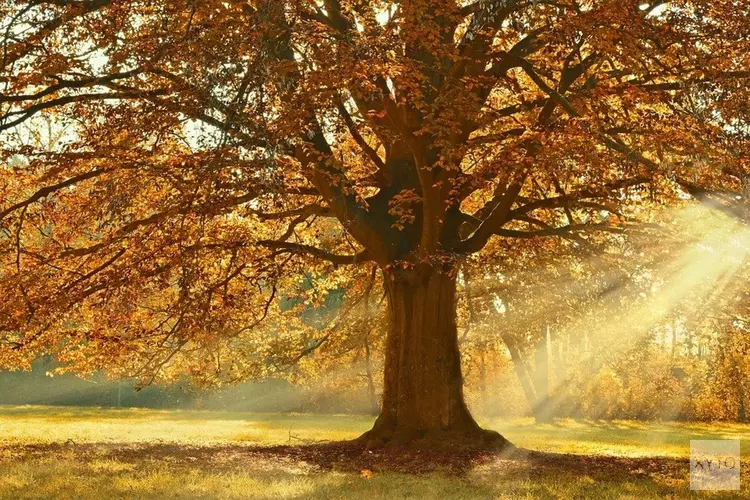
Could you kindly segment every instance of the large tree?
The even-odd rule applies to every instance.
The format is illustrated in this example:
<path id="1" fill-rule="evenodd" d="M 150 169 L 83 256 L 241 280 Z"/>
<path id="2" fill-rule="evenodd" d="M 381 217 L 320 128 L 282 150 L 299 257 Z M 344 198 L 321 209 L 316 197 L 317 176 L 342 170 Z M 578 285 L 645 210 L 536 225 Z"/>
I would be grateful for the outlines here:
<path id="1" fill-rule="evenodd" d="M 329 289 L 354 279 L 341 266 L 365 267 L 360 284 L 373 265 L 383 270 L 389 318 L 381 415 L 364 438 L 371 444 L 455 439 L 467 443 L 504 441 L 477 425 L 464 404 L 455 315 L 457 268 L 467 255 L 482 252 L 490 241 L 562 236 L 575 248 L 588 246 L 591 233 L 627 231 L 643 202 L 681 195 L 677 180 L 714 193 L 746 186 L 750 2 L 714 0 L 636 2 L 621 0 L 338 1 L 6 0 L 1 2 L 0 115 L 4 161 L 0 186 L 2 361 L 17 366 L 42 351 L 57 352 L 73 367 L 138 366 L 153 376 L 190 352 L 200 359 L 195 374 L 218 373 L 233 379 L 259 375 L 272 357 L 268 346 L 295 351 L 298 335 L 307 339 L 295 362 L 327 340 L 337 326 L 318 338 L 300 323 L 290 327 L 277 308 L 279 290 L 293 290 L 303 270 L 326 281 Z"/>

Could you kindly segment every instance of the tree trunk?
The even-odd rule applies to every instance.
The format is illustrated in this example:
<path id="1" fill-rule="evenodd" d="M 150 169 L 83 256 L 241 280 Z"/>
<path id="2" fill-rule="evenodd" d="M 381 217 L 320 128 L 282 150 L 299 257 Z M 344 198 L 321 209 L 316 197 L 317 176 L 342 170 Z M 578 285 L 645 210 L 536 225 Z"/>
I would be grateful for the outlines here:
<path id="1" fill-rule="evenodd" d="M 551 421 L 552 417 L 550 409 L 549 378 L 549 358 L 548 335 L 548 327 L 546 326 L 541 329 L 541 336 L 535 347 L 535 356 L 534 385 L 536 389 L 536 404 L 533 410 L 534 417 L 538 423 Z"/>
<path id="2" fill-rule="evenodd" d="M 536 406 L 537 400 L 535 391 L 532 385 L 531 378 L 522 358 L 520 351 L 515 343 L 509 335 L 503 335 L 504 342 L 510 353 L 516 374 L 526 397 L 532 416 Z"/>
<path id="3" fill-rule="evenodd" d="M 744 388 L 740 384 L 738 395 L 738 407 L 737 422 L 742 423 L 747 422 L 747 416 L 745 403 L 744 392 Z"/>
<path id="4" fill-rule="evenodd" d="M 481 429 L 469 412 L 464 400 L 456 322 L 456 281 L 454 272 L 423 266 L 419 270 L 400 273 L 385 272 L 385 284 L 388 300 L 389 328 L 387 336 L 382 409 L 372 429 L 359 438 L 370 446 L 413 444 L 426 447 L 455 446 L 505 446 L 510 444 L 496 432 Z"/>
<path id="5" fill-rule="evenodd" d="M 549 329 L 549 340 L 553 355 L 555 369 L 552 396 L 553 400 L 551 410 L 556 416 L 559 416 L 561 406 L 565 404 L 569 398 L 568 386 L 565 382 L 567 377 L 565 361 L 564 344 L 565 340 L 555 328 Z"/>
<path id="6" fill-rule="evenodd" d="M 743 372 L 739 365 L 740 360 L 734 359 L 735 367 L 735 379 L 737 380 L 738 402 L 737 422 L 742 423 L 747 422 L 747 411 L 745 399 L 745 388 Z"/>
<path id="7" fill-rule="evenodd" d="M 368 388 L 368 392 L 370 400 L 371 411 L 372 415 L 377 415 L 379 412 L 379 406 L 375 386 L 372 369 L 371 356 L 371 352 L 369 344 L 369 334 L 366 334 L 364 339 L 365 359 L 366 365 L 365 365 Z"/>

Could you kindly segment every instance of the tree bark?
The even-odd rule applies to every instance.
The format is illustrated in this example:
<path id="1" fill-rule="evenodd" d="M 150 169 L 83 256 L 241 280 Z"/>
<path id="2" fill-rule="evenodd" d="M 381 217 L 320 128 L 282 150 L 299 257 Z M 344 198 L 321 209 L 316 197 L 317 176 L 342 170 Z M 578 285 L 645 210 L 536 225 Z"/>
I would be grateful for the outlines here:
<path id="1" fill-rule="evenodd" d="M 464 401 L 456 322 L 456 279 L 452 269 L 436 269 L 425 265 L 416 270 L 395 273 L 385 270 L 385 284 L 388 300 L 389 328 L 387 336 L 382 409 L 372 429 L 359 438 L 370 446 L 423 445 L 430 448 L 443 445 L 464 447 L 481 446 L 504 447 L 510 445 L 500 434 L 480 428 L 471 415 Z"/>

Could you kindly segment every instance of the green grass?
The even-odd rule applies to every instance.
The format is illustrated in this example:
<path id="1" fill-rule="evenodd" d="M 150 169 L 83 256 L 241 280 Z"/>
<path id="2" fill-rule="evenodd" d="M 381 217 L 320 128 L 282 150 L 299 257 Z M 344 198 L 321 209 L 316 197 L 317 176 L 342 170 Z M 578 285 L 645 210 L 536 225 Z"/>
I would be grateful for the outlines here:
<path id="1" fill-rule="evenodd" d="M 499 420 L 484 422 L 485 426 L 499 431 L 518 446 L 536 450 L 559 453 L 590 454 L 631 457 L 658 457 L 689 458 L 690 448 L 690 440 L 710 440 L 733 439 L 750 440 L 750 425 L 744 424 L 714 422 L 710 423 L 609 421 L 584 421 L 564 420 L 549 424 L 534 425 L 532 419 L 524 420 L 505 421 Z M 742 450 L 743 456 L 750 458 L 750 441 L 746 441 L 746 445 Z"/>
<path id="2" fill-rule="evenodd" d="M 261 446 L 300 444 L 351 439 L 368 429 L 373 419 L 368 416 L 224 413 L 220 412 L 48 407 L 0 407 L 0 498 L 389 498 L 640 498 L 689 497 L 687 458 L 691 439 L 743 439 L 743 458 L 748 464 L 750 426 L 734 424 L 557 421 L 553 424 L 535 425 L 529 420 L 490 420 L 481 423 L 499 431 L 520 447 L 547 452 L 582 455 L 538 464 L 490 457 L 474 462 L 459 474 L 451 474 L 450 463 L 441 473 L 405 474 L 376 468 L 362 473 L 344 459 L 327 468 L 303 456 L 258 450 Z M 744 469 L 743 486 L 748 492 L 748 472 Z M 600 470 L 584 464 L 607 463 Z M 710 498 L 732 498 L 737 496 L 714 494 Z M 592 456 L 602 457 L 590 462 L 577 462 Z"/>
<path id="3" fill-rule="evenodd" d="M 104 409 L 94 408 L 21 406 L 0 408 L 0 443 L 48 443 L 72 441 L 79 443 L 141 443 L 162 442 L 195 445 L 230 444 L 265 445 L 287 444 L 290 440 L 312 442 L 343 440 L 355 438 L 371 426 L 373 420 L 371 416 L 291 414 L 257 414 L 205 411 L 178 410 L 126 409 Z"/>

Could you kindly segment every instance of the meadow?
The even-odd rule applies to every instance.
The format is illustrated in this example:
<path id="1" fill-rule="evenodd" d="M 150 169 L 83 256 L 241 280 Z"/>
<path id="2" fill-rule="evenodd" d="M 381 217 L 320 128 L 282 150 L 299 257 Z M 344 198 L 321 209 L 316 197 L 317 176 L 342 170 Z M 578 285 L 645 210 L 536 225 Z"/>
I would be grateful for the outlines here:
<path id="1" fill-rule="evenodd" d="M 743 439 L 743 490 L 747 495 L 750 425 L 723 423 L 648 423 L 628 421 L 584 421 L 564 420 L 538 425 L 527 419 L 481 421 L 482 425 L 499 431 L 525 451 L 509 457 L 483 453 L 394 452 L 362 449 L 332 443 L 353 439 L 372 425 L 371 416 L 291 414 L 254 414 L 181 410 L 113 409 L 66 407 L 17 406 L 0 408 L 0 498 L 391 498 L 685 498 L 697 496 L 689 490 L 689 443 L 691 439 Z M 709 498 L 736 498 L 738 494 L 706 493 Z"/>

